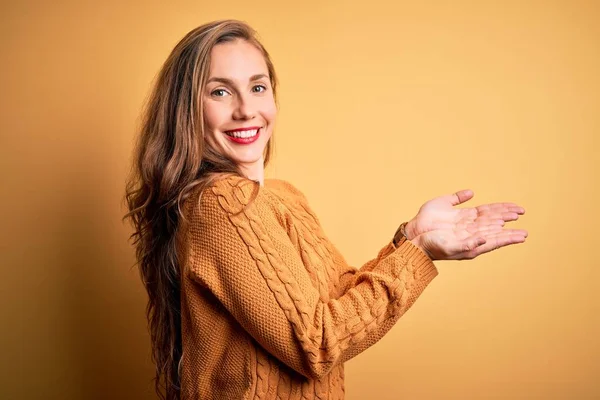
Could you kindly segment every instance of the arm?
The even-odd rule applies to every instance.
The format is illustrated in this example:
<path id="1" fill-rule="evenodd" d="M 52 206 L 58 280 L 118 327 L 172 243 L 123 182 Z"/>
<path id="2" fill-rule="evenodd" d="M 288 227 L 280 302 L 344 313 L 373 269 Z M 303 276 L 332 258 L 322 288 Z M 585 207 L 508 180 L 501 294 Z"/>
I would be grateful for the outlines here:
<path id="1" fill-rule="evenodd" d="M 371 271 L 356 271 L 349 286 L 340 297 L 326 302 L 320 298 L 318 290 L 314 288 L 302 260 L 278 220 L 275 212 L 261 192 L 248 206 L 250 195 L 241 191 L 212 189 L 205 191 L 190 229 L 193 255 L 191 269 L 192 279 L 209 288 L 247 332 L 270 353 L 296 371 L 308 377 L 317 378 L 327 374 L 334 365 L 344 362 L 378 341 L 413 303 L 431 280 L 438 274 L 430 259 L 410 242 L 406 242 L 374 266 Z"/>

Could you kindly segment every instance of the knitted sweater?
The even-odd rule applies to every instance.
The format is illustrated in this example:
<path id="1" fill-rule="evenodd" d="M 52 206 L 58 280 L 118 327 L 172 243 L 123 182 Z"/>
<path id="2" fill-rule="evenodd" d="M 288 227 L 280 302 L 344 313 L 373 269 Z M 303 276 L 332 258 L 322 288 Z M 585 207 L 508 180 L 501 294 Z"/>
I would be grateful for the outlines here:
<path id="1" fill-rule="evenodd" d="M 391 242 L 382 248 L 377 256 L 359 269 L 350 266 L 327 238 L 303 194 L 286 181 L 266 180 L 264 187 L 244 178 L 229 176 L 221 179 L 200 193 L 196 192 L 186 200 L 184 212 L 188 221 L 180 236 L 182 336 L 183 354 L 180 369 L 182 399 L 344 399 L 344 363 L 377 342 L 411 306 L 437 273 L 437 269 L 424 252 L 407 240 L 396 249 Z"/>

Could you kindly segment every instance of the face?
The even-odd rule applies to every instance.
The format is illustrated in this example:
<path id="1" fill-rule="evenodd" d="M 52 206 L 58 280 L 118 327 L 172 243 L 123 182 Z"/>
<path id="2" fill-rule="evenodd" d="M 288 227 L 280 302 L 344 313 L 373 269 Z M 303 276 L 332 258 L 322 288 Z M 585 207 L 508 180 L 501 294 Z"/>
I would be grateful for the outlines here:
<path id="1" fill-rule="evenodd" d="M 263 169 L 263 152 L 271 136 L 276 116 L 276 107 L 266 62 L 261 52 L 253 45 L 243 40 L 217 44 L 211 51 L 211 62 L 208 80 L 203 92 L 206 138 L 213 147 L 236 162 L 243 170 Z"/>

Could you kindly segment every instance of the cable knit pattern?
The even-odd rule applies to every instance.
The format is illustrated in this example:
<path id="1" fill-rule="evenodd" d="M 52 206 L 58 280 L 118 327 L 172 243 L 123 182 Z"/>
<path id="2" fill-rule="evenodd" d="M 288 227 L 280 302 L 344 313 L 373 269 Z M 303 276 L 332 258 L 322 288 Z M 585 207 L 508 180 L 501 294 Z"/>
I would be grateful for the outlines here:
<path id="1" fill-rule="evenodd" d="M 327 238 L 303 194 L 290 184 L 280 180 L 266 180 L 264 186 L 240 177 L 229 176 L 216 182 L 201 193 L 197 191 L 187 199 L 184 210 L 188 224 L 182 227 L 179 238 L 179 255 L 182 271 L 182 329 L 183 353 L 181 371 L 182 399 L 303 399 L 344 400 L 344 363 L 377 342 L 412 305 L 438 272 L 424 252 L 408 241 L 396 249 L 388 242 L 376 256 L 359 269 L 349 266 Z"/>

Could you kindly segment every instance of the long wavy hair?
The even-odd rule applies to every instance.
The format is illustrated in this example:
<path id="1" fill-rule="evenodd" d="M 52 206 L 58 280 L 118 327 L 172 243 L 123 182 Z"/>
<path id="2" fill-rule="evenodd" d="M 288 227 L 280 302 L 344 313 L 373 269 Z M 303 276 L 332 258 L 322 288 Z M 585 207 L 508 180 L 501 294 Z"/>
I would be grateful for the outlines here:
<path id="1" fill-rule="evenodd" d="M 149 298 L 146 311 L 151 341 L 152 359 L 156 366 L 154 381 L 156 392 L 161 399 L 180 399 L 179 365 L 182 355 L 180 295 L 180 269 L 177 252 L 176 233 L 184 218 L 181 205 L 194 189 L 202 189 L 221 174 L 244 175 L 234 161 L 212 148 L 206 138 L 202 93 L 208 78 L 212 49 L 215 45 L 240 39 L 248 41 L 262 52 L 267 66 L 274 95 L 276 94 L 277 79 L 269 54 L 258 40 L 256 32 L 244 22 L 233 20 L 220 20 L 203 25 L 191 31 L 175 46 L 162 67 L 144 108 L 130 176 L 127 182 L 125 200 L 129 211 L 123 218 L 129 219 L 134 228 L 131 239 L 135 247 L 137 264 Z M 265 148 L 264 161 L 265 167 L 272 155 L 272 138 Z"/>

